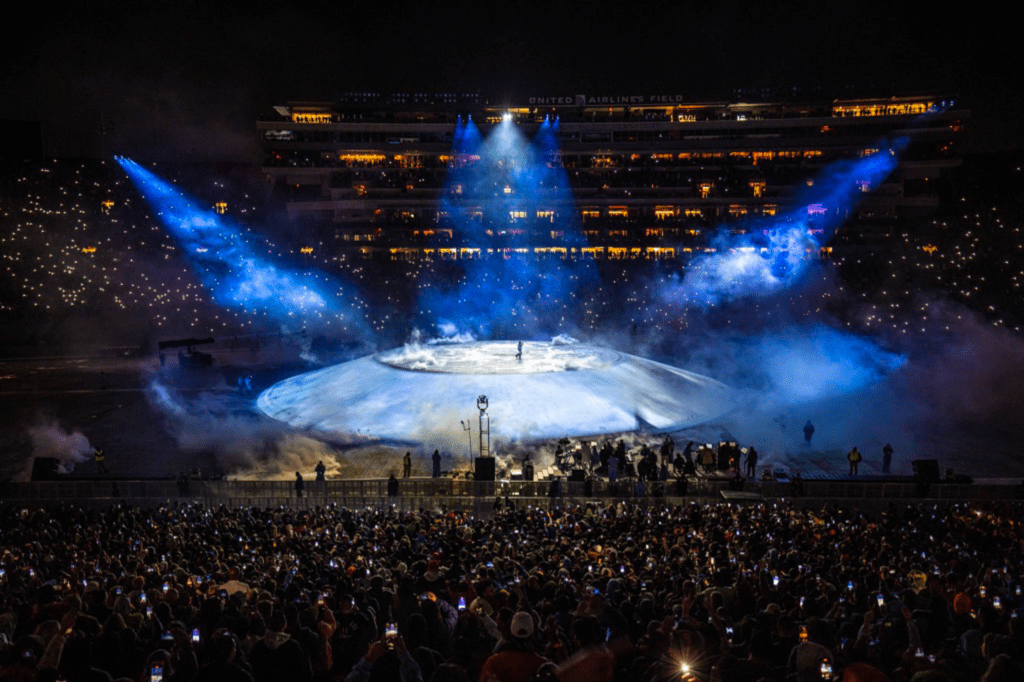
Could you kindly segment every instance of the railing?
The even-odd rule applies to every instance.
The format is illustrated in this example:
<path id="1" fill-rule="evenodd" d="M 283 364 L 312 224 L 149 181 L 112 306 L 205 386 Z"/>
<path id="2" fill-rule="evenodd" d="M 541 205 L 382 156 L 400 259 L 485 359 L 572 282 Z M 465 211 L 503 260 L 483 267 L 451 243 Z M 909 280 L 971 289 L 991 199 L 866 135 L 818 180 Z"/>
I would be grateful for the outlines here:
<path id="1" fill-rule="evenodd" d="M 675 481 L 647 483 L 641 490 L 634 481 L 621 481 L 615 484 L 596 480 L 589 496 L 582 482 L 562 481 L 560 496 L 550 497 L 550 482 L 510 481 L 484 482 L 446 479 L 401 479 L 396 496 L 388 496 L 386 479 L 305 481 L 302 498 L 297 496 L 293 481 L 190 481 L 185 485 L 172 480 L 77 480 L 4 483 L 0 486 L 0 494 L 5 502 L 53 505 L 69 502 L 80 504 L 107 504 L 121 500 L 144 507 L 171 502 L 197 502 L 210 506 L 287 506 L 305 508 L 331 503 L 351 507 L 394 505 L 400 509 L 447 508 L 481 511 L 492 507 L 495 498 L 540 507 L 593 500 L 625 500 L 644 506 L 667 502 L 722 500 L 724 491 L 743 492 L 742 500 L 800 499 L 808 503 L 816 501 L 928 502 L 1017 500 L 1024 498 L 1024 486 L 1000 484 L 973 484 L 854 481 L 804 481 L 800 492 L 792 484 L 773 481 L 744 481 L 740 487 L 726 479 L 691 479 L 684 492 Z"/>

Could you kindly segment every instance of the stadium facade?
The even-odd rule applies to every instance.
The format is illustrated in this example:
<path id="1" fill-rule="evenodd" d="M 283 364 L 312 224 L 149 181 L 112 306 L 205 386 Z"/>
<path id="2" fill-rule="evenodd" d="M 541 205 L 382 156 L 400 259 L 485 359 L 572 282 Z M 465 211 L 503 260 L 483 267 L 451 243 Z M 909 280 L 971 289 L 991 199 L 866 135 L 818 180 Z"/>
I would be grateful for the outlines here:
<path id="1" fill-rule="evenodd" d="M 953 100 L 936 95 L 798 102 L 692 102 L 679 95 L 562 95 L 529 97 L 519 104 L 497 104 L 478 94 L 350 93 L 333 102 L 295 102 L 280 106 L 258 123 L 264 151 L 264 170 L 282 197 L 291 216 L 314 223 L 324 246 L 402 260 L 478 258 L 495 253 L 553 254 L 565 258 L 628 259 L 684 258 L 707 247 L 708 229 L 725 223 L 743 231 L 752 219 L 783 212 L 828 163 L 871 155 L 889 140 L 902 136 L 910 141 L 897 170 L 880 186 L 863 186 L 865 195 L 835 244 L 857 248 L 886 239 L 899 219 L 913 219 L 934 212 L 949 189 L 949 170 L 961 164 L 967 112 Z M 521 207 L 505 202 L 494 204 L 451 181 L 450 171 L 480 160 L 459 150 L 459 129 L 471 120 L 485 138 L 499 125 L 513 124 L 525 139 L 556 121 L 557 150 L 543 161 L 564 171 L 571 191 L 531 197 Z M 491 241 L 467 243 L 450 224 L 449 208 L 454 199 L 463 215 L 471 215 Z M 586 237 L 585 245 L 567 238 L 563 225 L 574 224 Z"/>

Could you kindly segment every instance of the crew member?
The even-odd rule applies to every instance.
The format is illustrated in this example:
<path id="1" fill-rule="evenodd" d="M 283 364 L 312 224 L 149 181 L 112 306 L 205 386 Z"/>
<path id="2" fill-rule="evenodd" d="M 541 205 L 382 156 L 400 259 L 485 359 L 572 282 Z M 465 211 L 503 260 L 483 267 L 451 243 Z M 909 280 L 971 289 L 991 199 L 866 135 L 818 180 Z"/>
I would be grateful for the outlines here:
<path id="1" fill-rule="evenodd" d="M 93 459 L 96 464 L 97 472 L 100 473 L 108 473 L 107 467 L 105 465 L 105 458 L 104 451 L 100 448 L 95 448 Z"/>

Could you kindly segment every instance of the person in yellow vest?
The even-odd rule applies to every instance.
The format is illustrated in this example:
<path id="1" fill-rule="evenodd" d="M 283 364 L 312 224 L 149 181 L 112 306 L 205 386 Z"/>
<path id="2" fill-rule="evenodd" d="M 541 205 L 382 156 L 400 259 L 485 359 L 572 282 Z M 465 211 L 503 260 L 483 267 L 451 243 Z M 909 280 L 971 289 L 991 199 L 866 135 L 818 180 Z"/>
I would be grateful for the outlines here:
<path id="1" fill-rule="evenodd" d="M 855 445 L 852 450 L 848 454 L 848 458 L 850 466 L 850 475 L 857 475 L 859 462 L 862 460 L 861 454 Z"/>
<path id="2" fill-rule="evenodd" d="M 97 473 L 109 473 L 105 465 L 105 458 L 104 451 L 100 448 L 95 448 L 93 457 L 95 464 L 96 462 Z"/>

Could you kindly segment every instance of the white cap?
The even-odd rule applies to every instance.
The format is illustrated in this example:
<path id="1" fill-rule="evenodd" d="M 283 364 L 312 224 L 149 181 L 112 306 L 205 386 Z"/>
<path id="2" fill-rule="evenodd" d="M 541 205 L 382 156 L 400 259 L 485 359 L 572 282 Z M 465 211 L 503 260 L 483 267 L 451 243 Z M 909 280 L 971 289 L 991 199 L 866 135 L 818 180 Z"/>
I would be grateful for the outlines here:
<path id="1" fill-rule="evenodd" d="M 534 624 L 533 617 L 528 613 L 520 611 L 513 616 L 510 627 L 511 634 L 515 637 L 520 638 L 528 638 L 534 634 Z"/>

